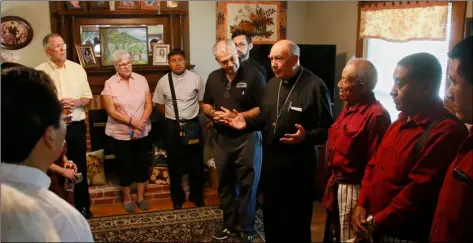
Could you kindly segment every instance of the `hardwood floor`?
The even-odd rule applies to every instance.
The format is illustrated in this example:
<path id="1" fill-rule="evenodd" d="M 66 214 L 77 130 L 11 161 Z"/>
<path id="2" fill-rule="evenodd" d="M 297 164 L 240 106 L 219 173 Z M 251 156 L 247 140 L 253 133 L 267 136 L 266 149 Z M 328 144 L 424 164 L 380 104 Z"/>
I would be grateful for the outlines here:
<path id="1" fill-rule="evenodd" d="M 325 214 L 324 210 L 319 202 L 315 202 L 314 205 L 313 211 L 311 228 L 312 236 L 312 242 L 323 242 L 323 235 L 325 227 Z M 122 204 L 118 203 L 113 204 L 92 206 L 91 210 L 94 216 L 94 217 L 98 217 L 120 215 L 127 214 Z M 173 209 L 171 200 L 162 199 L 164 200 L 149 201 L 151 209 L 147 212 L 169 210 Z M 206 197 L 204 201 L 206 205 L 219 205 L 219 200 L 215 189 L 212 191 L 208 191 L 205 193 Z M 196 207 L 192 202 L 186 202 L 183 206 L 183 208 L 187 208 Z M 138 208 L 136 213 L 141 213 L 144 212 L 139 209 Z"/>

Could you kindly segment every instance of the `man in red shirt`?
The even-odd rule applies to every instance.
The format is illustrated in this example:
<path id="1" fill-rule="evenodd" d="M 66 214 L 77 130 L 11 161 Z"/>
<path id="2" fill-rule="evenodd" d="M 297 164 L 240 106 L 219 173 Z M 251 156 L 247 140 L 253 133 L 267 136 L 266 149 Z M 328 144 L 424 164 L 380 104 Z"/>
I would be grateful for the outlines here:
<path id="1" fill-rule="evenodd" d="M 473 127 L 470 127 L 470 135 L 460 148 L 456 158 L 447 171 L 443 186 L 439 194 L 438 203 L 432 226 L 430 238 L 431 242 L 473 242 L 473 235 L 471 231 L 473 228 Z M 448 54 L 451 59 L 449 70 L 449 78 L 452 83 L 450 87 L 449 93 L 453 94 L 454 109 L 457 117 L 462 121 L 468 124 L 473 124 L 473 111 L 472 107 L 473 99 L 473 77 L 471 68 L 473 64 L 472 56 L 473 50 L 473 37 L 471 36 L 456 45 Z"/>
<path id="2" fill-rule="evenodd" d="M 371 237 L 382 242 L 393 242 L 401 240 L 409 242 L 428 241 L 431 225 L 437 202 L 437 198 L 446 172 L 453 160 L 459 147 L 468 134 L 465 126 L 446 109 L 438 94 L 442 77 L 441 65 L 436 57 L 427 53 L 417 53 L 405 57 L 399 61 L 393 75 L 394 85 L 390 93 L 393 98 L 397 110 L 401 111 L 399 117 L 387 130 L 374 157 L 368 163 L 362 183 L 358 204 L 353 215 L 352 222 L 357 237 L 366 239 Z"/>
<path id="3" fill-rule="evenodd" d="M 327 225 L 326 229 L 325 240 L 330 241 L 333 237 L 333 231 L 335 231 L 335 237 L 343 242 L 355 237 L 354 232 L 350 224 L 352 212 L 357 203 L 362 179 L 368 162 L 375 153 L 379 144 L 391 122 L 389 114 L 375 97 L 373 91 L 377 81 L 377 71 L 375 67 L 370 61 L 363 59 L 356 59 L 349 62 L 342 71 L 341 79 L 338 84 L 340 91 L 339 98 L 345 102 L 345 107 L 329 130 L 328 137 L 328 143 L 329 167 L 332 173 L 327 185 L 323 202 L 327 210 Z"/>

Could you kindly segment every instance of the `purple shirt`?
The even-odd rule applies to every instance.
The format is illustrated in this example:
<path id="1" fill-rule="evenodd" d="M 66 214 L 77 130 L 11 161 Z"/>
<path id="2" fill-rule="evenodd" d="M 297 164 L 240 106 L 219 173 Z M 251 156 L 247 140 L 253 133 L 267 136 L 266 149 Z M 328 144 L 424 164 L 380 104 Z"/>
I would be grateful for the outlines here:
<path id="1" fill-rule="evenodd" d="M 139 118 L 143 115 L 146 98 L 146 92 L 149 91 L 149 86 L 145 77 L 136 73 L 132 72 L 129 81 L 129 87 L 127 84 L 118 74 L 118 73 L 109 78 L 105 83 L 104 89 L 100 95 L 108 95 L 112 97 L 115 108 L 117 111 L 126 114 L 130 117 Z M 106 125 L 105 134 L 119 140 L 131 140 L 130 131 L 134 130 L 132 126 L 117 120 L 109 116 Z M 146 121 L 146 125 L 142 136 L 147 136 L 151 129 L 151 125 L 149 121 Z"/>

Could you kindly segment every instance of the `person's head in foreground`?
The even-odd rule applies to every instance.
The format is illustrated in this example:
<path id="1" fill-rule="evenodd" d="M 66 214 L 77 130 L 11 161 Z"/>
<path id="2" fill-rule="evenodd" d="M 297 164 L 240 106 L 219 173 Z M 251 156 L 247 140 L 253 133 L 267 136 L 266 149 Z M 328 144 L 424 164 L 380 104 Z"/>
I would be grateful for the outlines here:
<path id="1" fill-rule="evenodd" d="M 1 114 L 2 118 L 1 127 L 1 161 L 6 163 L 19 164 L 36 168 L 44 172 L 47 171 L 51 163 L 59 157 L 61 153 L 66 133 L 66 126 L 62 118 L 63 109 L 57 97 L 54 85 L 49 76 L 43 72 L 39 71 L 23 66 L 18 66 L 2 69 L 1 78 Z"/>

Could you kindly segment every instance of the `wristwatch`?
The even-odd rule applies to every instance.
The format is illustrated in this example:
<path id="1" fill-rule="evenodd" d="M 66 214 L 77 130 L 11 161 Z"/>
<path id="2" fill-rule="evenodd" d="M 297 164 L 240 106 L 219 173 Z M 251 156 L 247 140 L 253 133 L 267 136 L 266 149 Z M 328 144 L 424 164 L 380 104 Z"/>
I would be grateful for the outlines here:
<path id="1" fill-rule="evenodd" d="M 369 215 L 366 220 L 369 225 L 373 225 L 374 223 L 374 216 L 373 215 Z"/>

